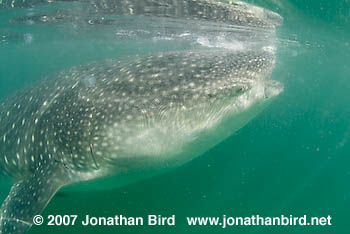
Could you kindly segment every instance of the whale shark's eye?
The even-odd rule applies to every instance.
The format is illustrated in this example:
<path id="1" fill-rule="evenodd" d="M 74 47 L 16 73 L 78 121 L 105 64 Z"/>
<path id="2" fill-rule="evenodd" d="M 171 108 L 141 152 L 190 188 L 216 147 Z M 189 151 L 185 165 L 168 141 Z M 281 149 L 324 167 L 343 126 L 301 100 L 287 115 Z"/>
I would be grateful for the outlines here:
<path id="1" fill-rule="evenodd" d="M 243 93 L 244 93 L 245 89 L 243 87 L 239 87 L 236 91 L 236 94 L 239 95 Z"/>

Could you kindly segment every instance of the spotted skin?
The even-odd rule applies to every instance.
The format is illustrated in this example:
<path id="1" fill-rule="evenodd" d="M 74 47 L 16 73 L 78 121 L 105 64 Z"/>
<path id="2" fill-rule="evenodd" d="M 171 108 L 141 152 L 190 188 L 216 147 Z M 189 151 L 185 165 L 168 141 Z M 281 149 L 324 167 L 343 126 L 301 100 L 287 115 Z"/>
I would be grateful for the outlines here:
<path id="1" fill-rule="evenodd" d="M 258 113 L 272 97 L 276 96 L 282 89 L 281 85 L 268 79 L 276 61 L 274 54 L 268 51 L 231 51 L 212 50 L 208 51 L 162 53 L 148 56 L 138 56 L 122 60 L 109 60 L 72 68 L 16 94 L 1 104 L 0 121 L 0 164 L 2 172 L 18 180 L 0 209 L 0 233 L 22 233 L 29 229 L 32 224 L 32 218 L 43 210 L 51 198 L 62 186 L 107 176 L 160 170 L 173 168 L 185 163 L 204 152 L 233 133 Z M 142 173 L 139 179 L 143 179 Z"/>

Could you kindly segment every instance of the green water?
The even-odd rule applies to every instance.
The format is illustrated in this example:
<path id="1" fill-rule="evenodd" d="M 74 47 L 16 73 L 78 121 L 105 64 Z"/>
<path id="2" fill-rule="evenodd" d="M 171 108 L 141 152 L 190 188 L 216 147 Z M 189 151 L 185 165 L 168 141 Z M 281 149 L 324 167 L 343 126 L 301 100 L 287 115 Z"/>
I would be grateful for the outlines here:
<path id="1" fill-rule="evenodd" d="M 64 192 L 55 196 L 42 215 L 69 214 L 99 216 L 113 216 L 117 214 L 134 217 L 152 214 L 176 215 L 176 226 L 152 227 L 85 227 L 81 226 L 57 227 L 40 226 L 32 228 L 30 233 L 211 233 L 242 233 L 246 234 L 265 233 L 301 234 L 326 233 L 345 234 L 350 232 L 349 222 L 350 216 L 350 162 L 348 158 L 350 151 L 350 1 L 306 1 L 298 0 L 280 1 L 267 0 L 263 1 L 250 1 L 280 13 L 284 18 L 284 25 L 277 30 L 280 37 L 277 65 L 272 77 L 284 84 L 285 90 L 271 106 L 237 133 L 205 154 L 182 167 L 166 174 L 124 187 L 106 191 L 74 192 Z M 22 35 L 16 40 L 0 43 L 0 96 L 4 97 L 30 83 L 56 71 L 75 65 L 108 57 L 116 57 L 126 54 L 144 53 L 168 46 L 166 43 L 140 41 L 132 43 L 111 41 L 107 38 L 99 38 L 97 31 L 94 40 L 83 34 L 60 35 L 60 31 L 53 27 L 43 25 L 31 27 L 31 32 L 35 37 L 30 45 L 24 42 Z M 330 215 L 332 219 L 332 226 L 284 227 L 229 227 L 225 229 L 218 227 L 189 227 L 186 223 L 185 217 L 190 216 L 249 216 L 258 214 L 262 216 L 303 215 L 322 217 Z M 23 34 L 26 29 L 21 26 L 8 26 L 5 21 L 21 11 L 2 12 L 0 14 L 0 28 L 3 35 Z M 0 194 L 3 198 L 8 191 L 5 185 Z"/>

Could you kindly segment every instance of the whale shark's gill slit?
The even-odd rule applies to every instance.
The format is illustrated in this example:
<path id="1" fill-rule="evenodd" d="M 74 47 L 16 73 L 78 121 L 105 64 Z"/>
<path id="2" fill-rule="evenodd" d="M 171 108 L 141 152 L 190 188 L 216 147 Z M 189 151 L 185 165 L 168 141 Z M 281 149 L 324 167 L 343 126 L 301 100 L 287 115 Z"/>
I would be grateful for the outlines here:
<path id="1" fill-rule="evenodd" d="M 90 128 L 89 135 L 89 145 L 90 153 L 92 160 L 94 164 L 94 168 L 92 169 L 96 170 L 99 170 L 100 168 L 96 160 L 93 149 L 92 136 L 94 135 L 91 130 Z"/>
<path id="2" fill-rule="evenodd" d="M 93 161 L 95 165 L 95 170 L 99 170 L 99 167 L 96 160 L 94 156 L 92 144 L 91 143 L 89 144 L 90 152 L 91 156 Z"/>
<path id="3" fill-rule="evenodd" d="M 72 165 L 74 165 L 79 168 L 79 165 L 76 161 L 74 157 L 72 146 L 69 147 L 71 157 Z"/>

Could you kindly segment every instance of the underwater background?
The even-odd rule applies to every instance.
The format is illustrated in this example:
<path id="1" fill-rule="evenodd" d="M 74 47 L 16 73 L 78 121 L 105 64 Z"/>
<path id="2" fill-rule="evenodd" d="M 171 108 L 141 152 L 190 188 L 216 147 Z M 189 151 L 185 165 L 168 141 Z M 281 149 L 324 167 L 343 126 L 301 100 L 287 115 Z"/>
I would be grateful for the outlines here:
<path id="1" fill-rule="evenodd" d="M 283 25 L 277 28 L 278 41 L 277 62 L 272 78 L 284 83 L 284 92 L 264 111 L 235 134 L 200 157 L 181 167 L 162 175 L 120 188 L 90 191 L 64 191 L 57 194 L 44 211 L 43 216 L 61 214 L 104 216 L 122 215 L 135 217 L 156 214 L 167 216 L 176 214 L 176 226 L 153 227 L 147 226 L 85 227 L 81 226 L 33 226 L 29 233 L 223 233 L 242 233 L 247 234 L 263 233 L 303 234 L 324 233 L 345 234 L 350 232 L 350 131 L 350 0 L 252 0 L 246 1 L 277 12 L 285 19 Z M 96 26 L 94 30 L 82 28 L 74 30 L 74 25 L 62 30 L 64 26 L 21 24 L 12 20 L 27 13 L 27 9 L 0 9 L 0 99 L 46 76 L 75 65 L 103 59 L 187 47 L 181 44 L 155 39 L 115 40 Z M 231 216 L 278 216 L 282 215 L 332 217 L 332 226 L 275 226 L 217 227 L 188 226 L 185 220 L 187 216 L 220 216 L 224 215 Z M 2 202 L 10 188 L 7 180 L 1 178 L 0 198 Z M 55 6 L 44 6 L 32 11 L 46 11 Z"/>

